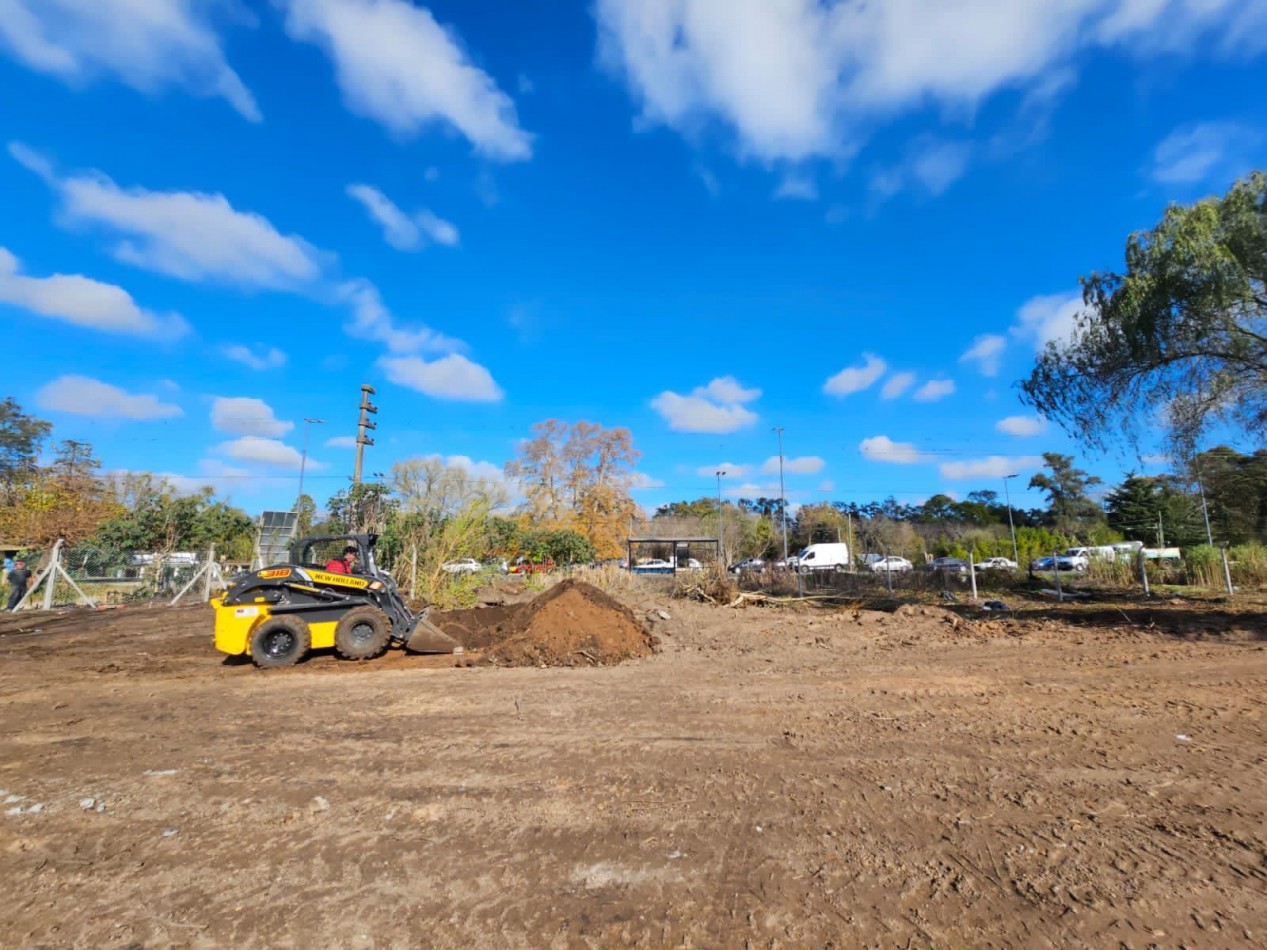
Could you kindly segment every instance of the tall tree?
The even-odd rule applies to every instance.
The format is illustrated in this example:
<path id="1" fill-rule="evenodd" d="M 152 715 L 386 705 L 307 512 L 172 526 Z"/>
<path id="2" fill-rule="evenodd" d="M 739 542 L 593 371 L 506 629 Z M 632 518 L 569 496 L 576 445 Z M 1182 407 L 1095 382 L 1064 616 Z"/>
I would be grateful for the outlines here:
<path id="1" fill-rule="evenodd" d="M 1044 464 L 1051 474 L 1041 472 L 1032 476 L 1028 487 L 1040 489 L 1048 495 L 1048 512 L 1052 523 L 1059 531 L 1072 532 L 1102 517 L 1101 508 L 1089 496 L 1088 489 L 1101 483 L 1101 479 L 1073 466 L 1074 457 L 1055 453 L 1043 453 Z"/>
<path id="2" fill-rule="evenodd" d="M 3 502 L 11 505 L 16 503 L 16 492 L 24 478 L 29 479 L 36 467 L 40 450 L 52 427 L 50 423 L 26 414 L 12 397 L 7 397 L 0 405 L 0 488 L 4 493 Z"/>
<path id="3" fill-rule="evenodd" d="M 573 528 L 593 544 L 599 557 L 619 556 L 630 518 L 638 510 L 629 493 L 633 482 L 633 467 L 641 454 L 633 448 L 631 432 L 624 428 L 609 429 L 583 420 L 571 425 L 551 418 L 533 426 L 535 436 L 519 446 L 519 457 L 505 464 L 506 475 L 520 482 L 525 498 L 524 507 L 536 526 L 548 529 Z"/>
<path id="4" fill-rule="evenodd" d="M 1081 281 L 1085 306 L 1068 341 L 1049 343 L 1021 388 L 1027 401 L 1075 435 L 1100 446 L 1161 413 L 1168 419 L 1170 438 L 1188 455 L 1203 431 L 1216 420 L 1233 423 L 1258 436 L 1267 431 L 1267 173 L 1256 172 L 1237 182 L 1223 198 L 1210 198 L 1187 207 L 1171 206 L 1155 228 L 1131 235 L 1126 244 L 1125 273 L 1094 273 Z"/>
<path id="5" fill-rule="evenodd" d="M 1186 476 L 1192 484 L 1199 483 L 1204 492 L 1212 531 L 1216 540 L 1240 543 L 1253 540 L 1267 541 L 1267 449 L 1259 449 L 1248 456 L 1226 446 L 1218 446 L 1195 456 L 1186 469 Z"/>

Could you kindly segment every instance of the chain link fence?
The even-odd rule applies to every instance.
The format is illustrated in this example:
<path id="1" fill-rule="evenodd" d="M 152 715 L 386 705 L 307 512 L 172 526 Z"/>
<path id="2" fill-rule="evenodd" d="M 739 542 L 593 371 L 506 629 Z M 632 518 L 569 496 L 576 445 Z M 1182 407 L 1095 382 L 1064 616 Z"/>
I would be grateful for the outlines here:
<path id="1" fill-rule="evenodd" d="M 227 588 L 227 579 L 233 570 L 216 558 L 214 544 L 199 552 L 136 552 L 82 545 L 70 547 L 59 540 L 49 552 L 34 562 L 35 571 L 27 593 L 17 606 L 17 610 L 52 609 L 67 607 L 152 606 L 204 602 L 214 594 Z"/>

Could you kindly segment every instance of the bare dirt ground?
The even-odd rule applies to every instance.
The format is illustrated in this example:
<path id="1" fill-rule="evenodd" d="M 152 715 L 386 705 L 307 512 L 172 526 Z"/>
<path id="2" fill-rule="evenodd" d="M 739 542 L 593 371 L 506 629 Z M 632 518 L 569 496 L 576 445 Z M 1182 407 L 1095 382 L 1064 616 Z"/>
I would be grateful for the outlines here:
<path id="1" fill-rule="evenodd" d="M 1014 620 L 907 607 L 895 614 L 835 608 L 717 608 L 671 601 L 647 591 L 634 602 L 639 619 L 658 606 L 672 617 L 654 623 L 658 654 L 594 668 L 457 666 L 453 657 L 388 656 L 359 666 L 324 654 L 291 669 L 263 673 L 212 651 L 208 608 L 8 616 L 0 624 L 0 885 L 0 946 L 346 947 L 1233 946 L 1267 944 L 1267 616 L 1182 605 L 1034 608 Z"/>

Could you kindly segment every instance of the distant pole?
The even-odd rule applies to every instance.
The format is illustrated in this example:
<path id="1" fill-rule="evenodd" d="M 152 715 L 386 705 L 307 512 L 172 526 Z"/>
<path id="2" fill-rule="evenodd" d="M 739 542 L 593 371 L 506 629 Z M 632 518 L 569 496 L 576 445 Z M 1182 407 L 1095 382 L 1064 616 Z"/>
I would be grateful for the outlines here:
<path id="1" fill-rule="evenodd" d="M 785 565 L 788 557 L 787 515 L 786 506 L 786 499 L 784 483 L 784 462 L 782 441 L 783 427 L 778 426 L 773 429 L 778 434 L 779 456 L 780 489 L 783 551 L 783 558 Z"/>
<path id="2" fill-rule="evenodd" d="M 316 418 L 311 418 L 305 417 L 304 420 L 305 425 L 303 447 L 299 480 L 299 490 L 296 505 L 296 513 L 298 513 L 304 492 L 304 480 L 306 464 L 306 457 L 308 449 L 310 428 L 311 424 L 323 424 L 324 420 Z"/>
<path id="3" fill-rule="evenodd" d="M 1198 470 L 1197 482 L 1201 499 L 1204 522 L 1207 535 L 1207 543 L 1213 547 L 1212 535 L 1208 513 L 1208 509 L 1200 474 Z"/>
<path id="4" fill-rule="evenodd" d="M 1012 510 L 1010 503 L 1010 493 L 1008 483 L 1010 479 L 1017 477 L 1019 473 L 1014 473 L 1009 475 L 1004 476 L 1005 496 L 1008 513 L 1009 527 L 1014 554 L 1013 560 L 1019 565 L 1019 556 L 1013 519 Z"/>
<path id="5" fill-rule="evenodd" d="M 726 470 L 717 470 L 715 474 L 717 478 L 718 516 L 718 538 L 719 554 L 724 569 L 725 561 L 723 531 L 723 513 L 721 483 L 721 477 L 726 474 Z"/>

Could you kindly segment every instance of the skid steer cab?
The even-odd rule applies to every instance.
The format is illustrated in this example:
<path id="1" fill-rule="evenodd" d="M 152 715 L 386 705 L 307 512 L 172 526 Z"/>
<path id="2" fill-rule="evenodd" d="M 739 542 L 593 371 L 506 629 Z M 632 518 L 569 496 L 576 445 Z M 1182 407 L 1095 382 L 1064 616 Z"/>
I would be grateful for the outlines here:
<path id="1" fill-rule="evenodd" d="M 377 567 L 374 557 L 376 534 L 307 537 L 292 545 L 289 562 L 266 566 L 238 579 L 225 594 L 210 601 L 215 611 L 215 648 L 232 656 L 248 655 L 257 666 L 268 668 L 296 664 L 313 649 L 333 648 L 339 656 L 351 660 L 369 660 L 380 656 L 395 644 L 417 653 L 463 653 L 463 646 L 426 619 L 427 610 L 414 615 L 407 607 L 391 576 Z"/>

